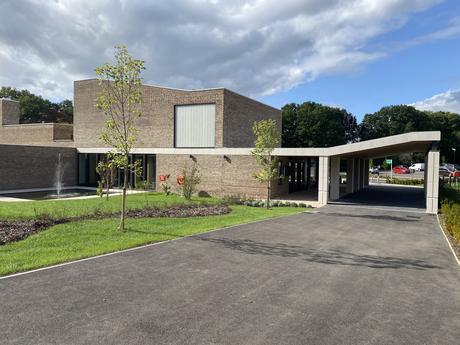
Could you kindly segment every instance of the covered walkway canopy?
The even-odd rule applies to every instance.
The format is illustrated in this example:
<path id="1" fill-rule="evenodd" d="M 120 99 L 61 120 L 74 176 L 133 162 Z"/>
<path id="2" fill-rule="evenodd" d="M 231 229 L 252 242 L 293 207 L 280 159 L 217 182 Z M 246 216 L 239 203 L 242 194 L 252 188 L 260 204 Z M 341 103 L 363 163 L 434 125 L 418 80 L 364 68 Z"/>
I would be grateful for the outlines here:
<path id="1" fill-rule="evenodd" d="M 436 214 L 438 210 L 439 178 L 439 151 L 438 146 L 441 136 L 440 132 L 437 131 L 433 132 L 414 132 L 372 140 L 328 148 L 326 155 L 319 156 L 319 175 L 318 200 L 320 204 L 325 204 L 329 201 L 339 199 L 340 195 L 340 160 L 344 158 L 347 162 L 347 187 L 346 192 L 349 194 L 357 192 L 363 189 L 369 185 L 369 159 L 382 157 L 412 152 L 425 153 L 424 187 L 424 192 L 426 204 L 426 212 Z"/>
<path id="2" fill-rule="evenodd" d="M 360 191 L 369 185 L 369 163 L 370 159 L 406 153 L 423 153 L 425 157 L 425 164 L 424 193 L 426 201 L 426 212 L 435 214 L 438 210 L 439 164 L 439 152 L 438 145 L 442 135 L 439 131 L 427 131 L 423 132 L 413 132 L 327 148 L 276 148 L 273 155 L 281 157 L 305 157 L 314 158 L 318 165 L 318 204 L 323 205 L 340 198 L 340 160 L 347 160 L 347 184 L 346 192 L 350 194 Z M 251 155 L 252 148 L 229 148 L 225 147 L 213 148 L 137 148 L 133 149 L 134 154 L 157 154 L 218 155 L 227 156 L 236 155 Z M 76 148 L 81 153 L 103 153 L 109 151 L 109 148 Z"/>

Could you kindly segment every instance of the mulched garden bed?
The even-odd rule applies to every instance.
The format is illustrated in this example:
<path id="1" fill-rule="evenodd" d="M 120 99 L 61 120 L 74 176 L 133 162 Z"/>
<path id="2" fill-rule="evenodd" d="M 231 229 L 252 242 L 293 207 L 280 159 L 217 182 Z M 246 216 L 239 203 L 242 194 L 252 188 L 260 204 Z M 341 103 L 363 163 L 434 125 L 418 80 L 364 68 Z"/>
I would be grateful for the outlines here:
<path id="1" fill-rule="evenodd" d="M 230 213 L 231 209 L 226 205 L 190 205 L 186 206 L 181 206 L 166 208 L 154 209 L 156 208 L 151 208 L 139 210 L 131 210 L 127 212 L 128 217 L 135 218 L 165 217 L 173 217 L 177 218 L 192 217 L 201 216 L 220 215 Z"/>
<path id="2" fill-rule="evenodd" d="M 109 218 L 119 216 L 119 213 L 108 214 L 92 215 L 53 220 L 10 220 L 0 221 L 0 245 L 24 239 L 30 235 L 48 228 L 56 224 L 82 220 Z M 185 205 L 166 208 L 150 208 L 138 210 L 129 210 L 126 215 L 131 218 L 150 218 L 165 217 L 178 218 L 204 216 L 219 215 L 230 213 L 231 209 L 226 205 Z"/>
<path id="3" fill-rule="evenodd" d="M 0 221 L 0 246 L 7 243 L 24 239 L 30 235 L 37 232 L 44 230 L 57 223 L 56 222 L 47 220 L 31 220 L 19 221 L 9 220 L 7 221 Z"/>

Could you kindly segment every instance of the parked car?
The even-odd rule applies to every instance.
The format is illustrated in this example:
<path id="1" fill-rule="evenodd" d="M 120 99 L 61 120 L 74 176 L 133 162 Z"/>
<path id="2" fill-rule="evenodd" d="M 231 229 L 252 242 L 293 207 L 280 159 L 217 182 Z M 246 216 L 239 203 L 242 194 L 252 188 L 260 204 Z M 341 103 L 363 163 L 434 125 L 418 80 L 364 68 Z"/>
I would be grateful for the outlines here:
<path id="1" fill-rule="evenodd" d="M 409 168 L 410 172 L 417 172 L 424 171 L 424 163 L 416 163 L 412 164 Z"/>
<path id="2" fill-rule="evenodd" d="M 409 168 L 406 167 L 402 165 L 397 166 L 393 167 L 393 172 L 397 174 L 409 174 L 410 172 Z"/>
<path id="3" fill-rule="evenodd" d="M 460 177 L 460 165 L 456 164 L 442 163 L 444 164 L 441 164 L 440 168 L 446 169 L 449 173 L 449 175 L 447 176 L 456 177 Z"/>
<path id="4" fill-rule="evenodd" d="M 369 173 L 374 174 L 379 174 L 380 170 L 379 167 L 370 167 L 369 169 Z"/>
<path id="5" fill-rule="evenodd" d="M 451 172 L 444 166 L 440 166 L 439 171 L 439 176 L 442 177 L 449 177 Z"/>

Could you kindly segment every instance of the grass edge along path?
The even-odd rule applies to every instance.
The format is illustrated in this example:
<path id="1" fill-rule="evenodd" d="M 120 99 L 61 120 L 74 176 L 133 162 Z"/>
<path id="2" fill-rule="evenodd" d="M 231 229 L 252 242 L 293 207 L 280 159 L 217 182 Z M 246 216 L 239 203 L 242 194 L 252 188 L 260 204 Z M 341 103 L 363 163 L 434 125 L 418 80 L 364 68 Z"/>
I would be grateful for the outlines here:
<path id="1" fill-rule="evenodd" d="M 232 212 L 224 215 L 186 218 L 148 218 L 128 219 L 126 232 L 122 233 L 117 230 L 118 219 L 112 218 L 97 220 L 86 220 L 55 225 L 49 229 L 33 235 L 24 240 L 0 246 L 0 276 L 7 275 L 104 254 L 157 242 L 164 241 L 227 227 L 275 217 L 291 215 L 307 210 L 303 208 L 287 207 L 273 208 L 269 210 L 262 208 L 232 205 Z"/>

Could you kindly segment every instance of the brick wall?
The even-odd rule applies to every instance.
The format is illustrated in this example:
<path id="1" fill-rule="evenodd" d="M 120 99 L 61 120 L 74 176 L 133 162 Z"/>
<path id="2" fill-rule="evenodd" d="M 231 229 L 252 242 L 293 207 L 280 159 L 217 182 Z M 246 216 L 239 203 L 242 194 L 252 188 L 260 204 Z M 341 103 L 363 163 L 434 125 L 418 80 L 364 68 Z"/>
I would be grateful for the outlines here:
<path id="1" fill-rule="evenodd" d="M 64 165 L 64 186 L 72 186 L 76 185 L 77 179 L 77 156 L 75 148 L 64 148 L 37 146 L 5 145 L 0 145 L 0 160 L 2 163 L 0 171 L 0 190 L 5 190 L 35 188 L 46 188 L 54 186 L 55 170 L 57 165 L 59 152 L 62 156 L 62 160 Z"/>
<path id="2" fill-rule="evenodd" d="M 224 147 L 254 147 L 254 136 L 252 130 L 253 122 L 268 119 L 273 119 L 277 121 L 278 127 L 281 135 L 281 124 L 282 122 L 281 111 L 249 98 L 238 94 L 225 89 L 224 96 Z"/>
<path id="3" fill-rule="evenodd" d="M 279 110 L 225 89 L 218 89 L 187 91 L 151 86 L 143 86 L 141 89 L 143 102 L 142 109 L 143 116 L 138 120 L 138 142 L 135 147 L 174 147 L 174 105 L 216 103 L 216 124 L 215 129 L 216 147 L 252 147 L 254 142 L 252 127 L 254 121 L 271 118 L 277 120 L 281 131 L 281 114 Z M 74 132 L 76 147 L 103 147 L 99 137 L 105 126 L 105 117 L 103 113 L 95 108 L 95 103 L 99 93 L 98 80 L 84 80 L 74 82 Z"/>
<path id="4" fill-rule="evenodd" d="M 72 125 L 66 124 L 55 124 L 51 123 L 47 124 L 38 123 L 34 124 L 26 124 L 6 125 L 0 126 L 0 144 L 9 144 L 24 145 L 43 146 L 66 147 L 73 147 L 74 145 L 72 139 L 73 129 Z"/>
<path id="5" fill-rule="evenodd" d="M 216 89 L 200 91 L 186 91 L 150 86 L 142 86 L 142 116 L 137 121 L 138 133 L 138 141 L 135 147 L 174 147 L 174 105 L 216 103 L 216 147 L 222 147 L 223 143 L 222 133 L 223 121 L 223 89 Z M 99 138 L 101 133 L 105 127 L 105 115 L 94 107 L 99 91 L 98 80 L 84 80 L 74 82 L 74 136 L 76 147 L 104 147 Z"/>
<path id="6" fill-rule="evenodd" d="M 266 198 L 266 185 L 255 180 L 253 176 L 258 170 L 258 166 L 252 156 L 229 156 L 225 158 L 219 155 L 192 155 L 198 165 L 201 177 L 201 182 L 198 186 L 198 194 L 203 195 L 219 196 L 230 195 L 251 198 Z M 170 174 L 170 182 L 175 192 L 179 192 L 179 187 L 176 182 L 176 176 L 181 175 L 183 166 L 190 166 L 194 160 L 188 155 L 156 155 L 157 169 L 157 190 L 161 191 L 161 181 L 159 181 L 159 175 L 165 175 Z M 275 180 L 272 185 L 273 189 L 272 196 L 282 193 L 287 193 L 288 188 L 287 181 L 280 185 Z"/>

